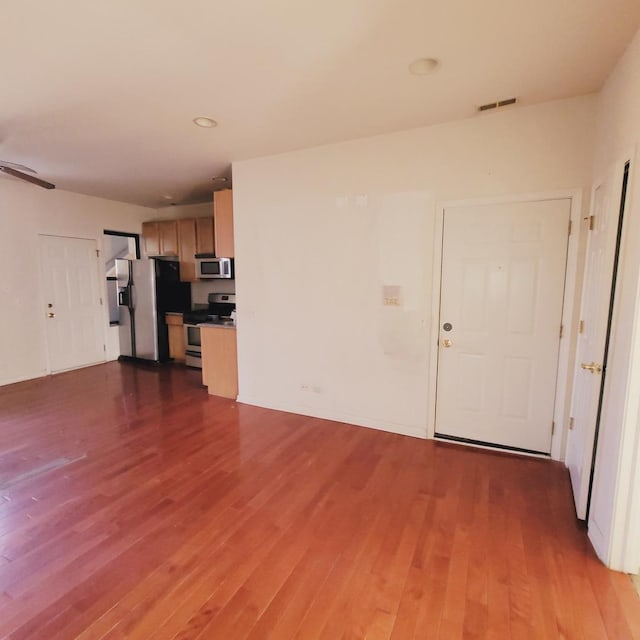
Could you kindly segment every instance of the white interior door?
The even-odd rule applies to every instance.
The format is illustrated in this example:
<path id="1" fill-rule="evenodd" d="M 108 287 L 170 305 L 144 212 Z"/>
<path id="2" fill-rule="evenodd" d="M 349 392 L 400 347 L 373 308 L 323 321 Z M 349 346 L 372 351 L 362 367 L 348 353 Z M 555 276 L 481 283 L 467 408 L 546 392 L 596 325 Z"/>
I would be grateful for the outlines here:
<path id="1" fill-rule="evenodd" d="M 40 241 L 43 293 L 49 365 L 52 373 L 105 361 L 103 320 L 98 273 L 98 262 L 95 240 L 42 235 Z"/>
<path id="2" fill-rule="evenodd" d="M 567 442 L 566 461 L 570 473 L 577 515 L 581 520 L 586 518 L 595 435 L 597 424 L 608 323 L 621 190 L 614 183 L 614 177 L 612 173 L 594 189 L 592 196 L 592 211 L 587 246 L 580 318 L 581 322 L 577 351 L 570 425 Z"/>
<path id="3" fill-rule="evenodd" d="M 532 452 L 550 453 L 557 372 L 571 201 L 566 199 L 474 206 L 449 207 L 444 213 L 439 346 L 436 403 L 436 435 L 454 439 L 484 443 Z"/>

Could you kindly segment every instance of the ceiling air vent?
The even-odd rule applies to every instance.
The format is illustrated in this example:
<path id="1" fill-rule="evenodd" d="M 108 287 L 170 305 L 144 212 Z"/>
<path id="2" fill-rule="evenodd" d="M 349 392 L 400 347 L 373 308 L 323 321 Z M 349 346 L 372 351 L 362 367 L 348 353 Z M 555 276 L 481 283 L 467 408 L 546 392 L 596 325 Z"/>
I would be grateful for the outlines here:
<path id="1" fill-rule="evenodd" d="M 517 98 L 511 98 L 499 101 L 485 104 L 478 107 L 478 111 L 481 112 L 503 107 L 515 104 L 517 102 Z"/>

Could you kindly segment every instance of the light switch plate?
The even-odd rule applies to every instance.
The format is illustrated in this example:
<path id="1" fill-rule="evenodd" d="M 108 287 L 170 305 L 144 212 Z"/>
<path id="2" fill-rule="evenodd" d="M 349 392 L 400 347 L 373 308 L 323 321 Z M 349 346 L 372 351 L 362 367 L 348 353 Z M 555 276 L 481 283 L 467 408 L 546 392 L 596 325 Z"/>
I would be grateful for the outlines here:
<path id="1" fill-rule="evenodd" d="M 383 285 L 382 292 L 383 306 L 401 306 L 401 287 L 397 285 Z"/>

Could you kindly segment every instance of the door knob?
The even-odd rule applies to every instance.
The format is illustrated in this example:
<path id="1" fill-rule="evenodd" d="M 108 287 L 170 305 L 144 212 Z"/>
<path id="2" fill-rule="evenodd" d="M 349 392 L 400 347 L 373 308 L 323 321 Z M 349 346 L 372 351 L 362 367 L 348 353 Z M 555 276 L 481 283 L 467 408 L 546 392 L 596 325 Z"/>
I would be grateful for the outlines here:
<path id="1" fill-rule="evenodd" d="M 594 362 L 589 363 L 591 364 L 581 363 L 581 368 L 588 371 L 592 373 L 599 373 L 603 370 L 601 365 Z"/>
<path id="2" fill-rule="evenodd" d="M 444 339 L 442 343 L 442 345 L 446 348 L 448 348 L 452 346 L 452 340 L 448 339 Z"/>
<path id="3" fill-rule="evenodd" d="M 56 314 L 52 312 L 48 312 L 48 314 L 47 314 L 49 318 L 53 318 L 57 315 Z"/>

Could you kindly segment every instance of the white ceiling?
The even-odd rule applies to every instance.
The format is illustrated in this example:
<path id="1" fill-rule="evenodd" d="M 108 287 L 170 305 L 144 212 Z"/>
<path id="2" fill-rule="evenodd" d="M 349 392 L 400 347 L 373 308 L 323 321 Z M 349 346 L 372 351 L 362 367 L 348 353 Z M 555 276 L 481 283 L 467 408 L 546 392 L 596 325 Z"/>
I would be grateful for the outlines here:
<path id="1" fill-rule="evenodd" d="M 40 177 L 68 190 L 155 207 L 166 205 L 165 194 L 180 204 L 211 199 L 211 176 L 229 174 L 231 161 L 473 116 L 479 104 L 517 95 L 523 105 L 598 91 L 640 24 L 639 0 L 305 0 L 58 0 L 22 0 L 3 4 L 0 43 L 0 159 L 32 167 Z M 410 76 L 407 64 L 424 55 L 441 59 L 441 68 L 432 76 Z M 193 117 L 205 115 L 220 122 L 216 129 L 201 129 L 192 124 Z"/>

